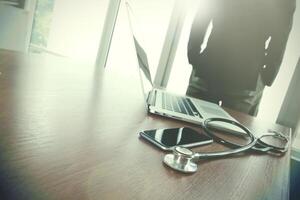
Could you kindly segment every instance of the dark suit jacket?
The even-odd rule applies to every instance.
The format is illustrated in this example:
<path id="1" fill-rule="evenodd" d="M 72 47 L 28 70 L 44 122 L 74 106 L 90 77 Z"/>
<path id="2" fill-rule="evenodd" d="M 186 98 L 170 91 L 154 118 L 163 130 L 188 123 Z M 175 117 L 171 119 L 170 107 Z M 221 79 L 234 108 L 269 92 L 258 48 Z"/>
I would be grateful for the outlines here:
<path id="1" fill-rule="evenodd" d="M 210 86 L 214 85 L 218 87 L 241 89 L 255 90 L 259 74 L 261 74 L 264 84 L 270 86 L 273 82 L 278 72 L 283 56 L 289 33 L 291 29 L 294 10 L 296 5 L 295 0 L 206 0 L 201 3 L 192 25 L 188 47 L 188 56 L 189 62 L 193 67 L 197 75 L 207 81 Z M 204 40 L 207 27 L 211 21 L 213 26 L 206 49 L 200 54 L 201 44 Z M 267 40 L 269 40 L 269 46 L 265 45 Z"/>

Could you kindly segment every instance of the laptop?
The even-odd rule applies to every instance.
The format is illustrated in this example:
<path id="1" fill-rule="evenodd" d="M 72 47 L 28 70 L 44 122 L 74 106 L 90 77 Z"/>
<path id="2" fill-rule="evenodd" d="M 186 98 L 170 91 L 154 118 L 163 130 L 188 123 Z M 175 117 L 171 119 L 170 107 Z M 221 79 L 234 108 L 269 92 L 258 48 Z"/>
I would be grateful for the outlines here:
<path id="1" fill-rule="evenodd" d="M 136 33 L 133 26 L 133 16 L 132 11 L 130 5 L 126 3 L 129 24 L 135 47 L 138 63 L 139 73 L 141 84 L 145 99 L 147 110 L 150 113 L 171 118 L 200 125 L 204 122 L 205 119 L 214 117 L 230 119 L 236 121 L 233 117 L 228 114 L 224 109 L 217 104 L 191 97 L 187 96 L 179 95 L 168 92 L 163 89 L 158 88 L 154 87 L 151 72 L 149 66 L 147 54 L 136 37 Z M 222 128 L 219 125 L 218 128 Z"/>

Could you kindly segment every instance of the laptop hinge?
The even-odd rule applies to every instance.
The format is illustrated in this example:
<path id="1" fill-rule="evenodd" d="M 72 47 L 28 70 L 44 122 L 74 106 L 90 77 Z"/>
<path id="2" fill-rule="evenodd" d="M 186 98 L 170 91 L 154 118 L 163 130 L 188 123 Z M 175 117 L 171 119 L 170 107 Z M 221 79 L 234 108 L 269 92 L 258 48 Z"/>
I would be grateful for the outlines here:
<path id="1" fill-rule="evenodd" d="M 147 100 L 147 104 L 153 106 L 155 106 L 155 102 L 156 96 L 157 91 L 155 90 L 151 90 L 149 93 Z"/>

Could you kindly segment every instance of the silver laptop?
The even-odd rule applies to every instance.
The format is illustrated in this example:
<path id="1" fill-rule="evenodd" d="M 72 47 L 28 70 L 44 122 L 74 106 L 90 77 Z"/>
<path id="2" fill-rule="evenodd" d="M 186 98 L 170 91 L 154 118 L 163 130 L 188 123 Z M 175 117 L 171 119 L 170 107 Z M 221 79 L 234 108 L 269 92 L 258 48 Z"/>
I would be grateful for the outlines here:
<path id="1" fill-rule="evenodd" d="M 130 27 L 134 42 L 137 58 L 138 59 L 139 73 L 147 107 L 148 112 L 154 114 L 176 119 L 201 125 L 204 120 L 208 118 L 217 117 L 225 118 L 237 121 L 232 117 L 223 109 L 217 104 L 186 96 L 179 95 L 173 94 L 161 89 L 157 88 L 153 86 L 152 78 L 146 53 L 137 39 L 133 25 L 133 16 L 132 11 L 129 4 L 127 2 L 126 4 L 129 22 Z"/>

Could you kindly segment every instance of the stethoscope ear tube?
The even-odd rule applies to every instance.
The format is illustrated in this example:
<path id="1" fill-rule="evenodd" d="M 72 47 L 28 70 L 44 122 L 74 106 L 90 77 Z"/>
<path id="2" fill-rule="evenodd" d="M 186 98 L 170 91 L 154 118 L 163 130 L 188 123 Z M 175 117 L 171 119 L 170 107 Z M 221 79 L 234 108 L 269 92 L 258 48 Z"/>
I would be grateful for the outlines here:
<path id="1" fill-rule="evenodd" d="M 284 153 L 288 150 L 289 144 L 289 139 L 285 136 L 279 132 L 273 131 L 271 131 L 271 132 L 262 136 L 257 140 L 257 144 L 263 146 L 261 147 L 269 148 L 268 152 L 280 154 Z M 276 146 L 271 144 L 268 144 L 265 142 L 263 140 L 264 137 L 268 137 L 269 136 L 276 138 L 277 138 L 282 141 L 285 142 L 285 145 L 281 147 L 280 146 Z M 265 152 L 267 152 L 266 150 Z"/>
<path id="2" fill-rule="evenodd" d="M 287 151 L 289 143 L 289 139 L 285 136 L 279 132 L 271 130 L 266 134 L 258 138 L 256 138 L 256 143 L 251 149 L 252 150 L 267 153 L 265 152 L 278 153 L 283 153 Z M 213 138 L 215 142 L 221 143 L 222 144 L 231 148 L 237 148 L 245 146 L 225 140 L 219 137 L 215 134 L 213 132 L 210 127 L 209 123 L 214 122 L 223 122 L 231 124 L 238 127 L 245 132 L 246 135 L 250 137 L 251 141 L 250 144 L 252 141 L 252 137 L 254 137 L 255 138 L 254 134 L 247 128 L 238 122 L 229 119 L 221 118 L 209 118 L 203 122 L 203 128 L 206 134 Z M 277 146 L 270 144 L 268 144 L 262 140 L 264 139 L 262 138 L 270 136 L 277 138 L 282 141 L 286 144 L 282 147 Z"/>

